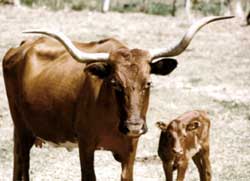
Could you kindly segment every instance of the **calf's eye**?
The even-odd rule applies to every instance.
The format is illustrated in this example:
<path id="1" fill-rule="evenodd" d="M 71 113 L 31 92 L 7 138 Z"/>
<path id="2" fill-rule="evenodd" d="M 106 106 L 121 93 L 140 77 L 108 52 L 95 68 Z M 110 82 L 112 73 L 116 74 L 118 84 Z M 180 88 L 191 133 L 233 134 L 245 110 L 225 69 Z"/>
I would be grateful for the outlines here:
<path id="1" fill-rule="evenodd" d="M 167 133 L 166 136 L 169 140 L 170 139 L 172 138 L 172 135 L 169 133 Z"/>

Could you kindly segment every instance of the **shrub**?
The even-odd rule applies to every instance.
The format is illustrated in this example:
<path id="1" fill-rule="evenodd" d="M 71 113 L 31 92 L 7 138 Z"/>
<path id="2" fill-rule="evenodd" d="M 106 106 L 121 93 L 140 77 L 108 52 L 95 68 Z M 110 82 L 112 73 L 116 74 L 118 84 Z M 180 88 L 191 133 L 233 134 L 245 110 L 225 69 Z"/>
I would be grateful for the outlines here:
<path id="1" fill-rule="evenodd" d="M 202 14 L 206 16 L 209 15 L 220 15 L 221 11 L 221 7 L 220 2 L 207 3 L 205 2 L 200 2 L 196 4 L 195 4 L 193 8 L 194 10 L 198 10 L 198 11 L 202 12 Z"/>
<path id="2" fill-rule="evenodd" d="M 153 2 L 149 4 L 147 9 L 146 12 L 146 13 L 150 14 L 161 15 L 172 15 L 172 10 L 173 12 L 172 6 L 164 3 L 155 3 Z"/>

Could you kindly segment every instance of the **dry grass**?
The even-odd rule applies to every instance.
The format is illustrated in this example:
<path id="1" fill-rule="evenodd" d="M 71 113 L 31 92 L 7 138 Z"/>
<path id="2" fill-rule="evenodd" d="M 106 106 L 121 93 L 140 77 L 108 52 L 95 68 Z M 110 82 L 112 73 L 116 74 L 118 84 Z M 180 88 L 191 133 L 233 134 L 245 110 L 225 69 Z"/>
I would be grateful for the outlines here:
<path id="1" fill-rule="evenodd" d="M 152 181 L 165 180 L 160 161 L 156 156 L 159 132 L 154 125 L 157 120 L 168 120 L 188 110 L 197 109 L 204 109 L 209 111 L 212 122 L 211 135 L 211 158 L 213 173 L 213 181 L 250 181 L 250 96 L 249 92 L 250 88 L 250 29 L 246 27 L 240 27 L 235 19 L 209 25 L 197 35 L 186 52 L 177 58 L 179 62 L 178 69 L 169 76 L 165 77 L 152 76 L 154 86 L 152 90 L 148 119 L 149 132 L 140 139 L 134 173 L 136 181 Z M 23 35 L 21 31 L 32 28 L 50 28 L 63 31 L 74 40 L 90 41 L 112 36 L 127 42 L 130 47 L 151 48 L 165 46 L 178 40 L 189 26 L 184 17 L 177 18 L 153 16 L 141 14 L 129 14 L 109 13 L 105 15 L 97 12 L 91 12 L 85 11 L 81 12 L 63 11 L 53 12 L 41 9 L 33 10 L 24 8 L 0 7 L 0 55 L 1 59 L 8 48 L 18 45 L 28 35 Z M 72 152 L 68 152 L 64 149 L 57 149 L 46 146 L 42 149 L 33 148 L 31 155 L 31 180 L 50 180 L 57 181 L 80 180 L 80 173 L 77 149 Z M 12 137 L 13 129 L 6 98 L 2 74 L 2 69 L 0 69 L 0 92 L 1 96 L 0 109 L 0 179 L 4 181 L 11 180 L 13 156 L 12 152 L 13 142 Z M 120 164 L 114 160 L 109 152 L 101 152 L 96 152 L 95 167 L 98 180 L 120 180 Z M 189 168 L 186 181 L 196 181 L 198 177 L 196 169 L 192 163 Z"/>

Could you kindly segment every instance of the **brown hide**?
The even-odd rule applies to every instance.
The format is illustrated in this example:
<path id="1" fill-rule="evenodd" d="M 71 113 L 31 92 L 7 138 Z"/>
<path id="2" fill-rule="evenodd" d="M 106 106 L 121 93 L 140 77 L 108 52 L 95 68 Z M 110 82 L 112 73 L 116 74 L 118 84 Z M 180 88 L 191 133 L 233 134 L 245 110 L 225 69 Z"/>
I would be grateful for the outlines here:
<path id="1" fill-rule="evenodd" d="M 162 130 L 159 143 L 158 153 L 162 161 L 165 174 L 167 180 L 172 180 L 173 178 L 172 172 L 177 168 L 177 180 L 180 181 L 184 180 L 185 173 L 188 165 L 188 161 L 192 158 L 197 166 L 200 176 L 200 180 L 205 181 L 211 181 L 211 168 L 209 158 L 209 135 L 210 121 L 205 111 L 192 111 L 184 114 L 171 121 L 168 125 L 162 122 L 158 122 L 158 127 Z"/>
<path id="2" fill-rule="evenodd" d="M 110 75 L 104 78 L 93 75 L 92 71 L 101 64 L 106 64 L 106 62 L 85 64 L 77 62 L 72 58 L 61 44 L 54 40 L 47 38 L 39 38 L 25 41 L 21 43 L 20 47 L 14 48 L 8 51 L 3 61 L 3 66 L 4 76 L 9 104 L 15 127 L 14 170 L 13 180 L 21 179 L 28 180 L 29 154 L 29 150 L 34 143 L 39 146 L 43 143 L 39 140 L 44 140 L 59 144 L 67 142 L 79 143 L 82 174 L 82 180 L 95 180 L 93 168 L 93 152 L 97 149 L 102 149 L 111 150 L 118 161 L 122 162 L 122 179 L 132 179 L 132 171 L 138 136 L 146 131 L 145 121 L 149 95 L 150 57 L 147 52 L 138 49 L 130 50 L 125 47 L 122 43 L 114 39 L 109 39 L 86 44 L 82 43 L 75 43 L 78 49 L 88 52 L 110 52 L 110 58 L 107 62 L 111 68 Z M 23 165 L 22 159 L 27 159 Z"/>
<path id="3" fill-rule="evenodd" d="M 92 99 L 98 97 L 99 89 L 103 81 L 93 77 L 93 81 L 85 81 L 87 76 L 84 72 L 84 68 L 85 64 L 81 64 L 73 60 L 71 57 L 59 43 L 53 40 L 46 38 L 41 38 L 36 40 L 25 42 L 19 48 L 10 50 L 5 57 L 3 64 L 6 87 L 9 99 L 15 96 L 13 105 L 18 105 L 18 110 L 25 118 L 25 125 L 34 132 L 36 136 L 58 143 L 68 140 L 73 141 L 75 134 L 73 130 L 75 115 L 75 110 L 79 100 L 79 96 L 82 88 L 89 89 L 96 89 L 92 91 L 87 91 L 84 95 L 87 103 L 87 98 Z M 93 43 L 89 44 L 83 44 L 78 48 L 82 48 L 86 51 L 96 48 L 91 51 L 104 51 L 105 46 L 100 48 Z M 15 61 L 15 65 L 9 65 L 11 61 Z M 117 45 L 122 47 L 123 46 L 117 43 Z M 91 93 L 95 95 L 86 95 Z M 94 111 L 98 112 L 98 108 Z M 114 40 L 109 40 L 109 43 Z"/>

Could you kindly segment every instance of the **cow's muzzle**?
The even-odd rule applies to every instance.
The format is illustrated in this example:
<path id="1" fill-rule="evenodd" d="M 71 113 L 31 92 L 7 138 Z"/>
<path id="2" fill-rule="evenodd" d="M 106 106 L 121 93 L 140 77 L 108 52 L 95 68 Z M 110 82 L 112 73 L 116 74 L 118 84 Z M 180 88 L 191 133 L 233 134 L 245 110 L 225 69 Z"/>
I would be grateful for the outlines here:
<path id="1" fill-rule="evenodd" d="M 139 137 L 141 135 L 146 133 L 147 131 L 147 127 L 145 121 L 141 119 L 137 120 L 129 120 L 125 122 L 125 127 L 127 128 L 127 132 L 126 135 L 130 137 Z"/>

